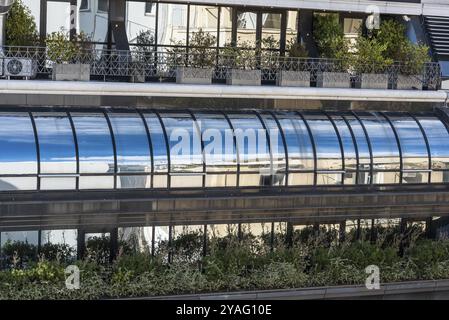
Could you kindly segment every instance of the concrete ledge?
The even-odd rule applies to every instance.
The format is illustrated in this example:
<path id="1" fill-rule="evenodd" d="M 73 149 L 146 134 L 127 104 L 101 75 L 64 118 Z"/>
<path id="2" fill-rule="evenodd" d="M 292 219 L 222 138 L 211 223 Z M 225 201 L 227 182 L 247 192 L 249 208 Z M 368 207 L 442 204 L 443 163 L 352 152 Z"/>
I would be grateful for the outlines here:
<path id="1" fill-rule="evenodd" d="M 165 83 L 128 83 L 106 82 L 83 82 L 79 81 L 73 82 L 35 80 L 31 81 L 15 80 L 0 80 L 0 94 L 72 95 L 91 96 L 129 96 L 164 97 L 226 98 L 285 99 L 362 101 L 390 101 L 413 102 L 435 102 L 444 103 L 447 99 L 448 93 L 442 90 L 436 91 L 402 90 L 356 89 L 328 88 L 310 88 L 266 86 L 232 86 L 215 84 L 211 85 L 200 85 Z"/>
<path id="2" fill-rule="evenodd" d="M 397 298 L 404 299 L 419 299 L 423 298 L 432 299 L 449 299 L 449 280 L 425 280 L 423 281 L 415 281 L 391 283 L 382 284 L 379 290 L 368 290 L 365 286 L 361 285 L 334 286 L 324 287 L 314 287 L 293 289 L 264 290 L 221 293 L 192 294 L 167 296 L 127 298 L 121 300 L 135 299 L 142 300 L 265 300 L 288 299 L 292 300 L 343 299 L 393 299 Z"/>

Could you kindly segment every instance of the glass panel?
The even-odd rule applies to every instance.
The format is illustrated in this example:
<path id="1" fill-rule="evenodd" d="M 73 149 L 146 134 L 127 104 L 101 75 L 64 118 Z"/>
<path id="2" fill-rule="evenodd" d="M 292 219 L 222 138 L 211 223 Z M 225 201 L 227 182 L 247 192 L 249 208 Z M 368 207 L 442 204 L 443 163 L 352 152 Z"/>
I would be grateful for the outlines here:
<path id="1" fill-rule="evenodd" d="M 161 115 L 168 137 L 170 150 L 170 161 L 171 166 L 170 171 L 174 173 L 203 172 L 203 161 L 200 136 L 195 123 L 190 115 L 185 113 L 166 113 Z"/>
<path id="2" fill-rule="evenodd" d="M 22 0 L 23 4 L 30 10 L 31 14 L 33 17 L 38 31 L 39 31 L 40 21 L 40 1 L 32 0 Z"/>
<path id="3" fill-rule="evenodd" d="M 97 113 L 91 113 L 87 114 L 81 113 L 71 113 L 77 137 L 79 151 L 80 173 L 114 174 L 114 156 L 111 136 L 107 122 L 103 114 Z M 80 189 L 109 189 L 114 187 L 113 177 L 91 177 L 81 176 L 79 179 L 79 185 Z"/>
<path id="4" fill-rule="evenodd" d="M 50 33 L 61 31 L 68 32 L 70 29 L 70 2 L 47 1 L 47 18 L 46 22 L 47 30 L 46 29 L 47 34 L 52 34 Z"/>
<path id="5" fill-rule="evenodd" d="M 205 186 L 208 187 L 235 187 L 237 184 L 237 174 L 213 174 L 209 173 L 206 175 Z"/>
<path id="6" fill-rule="evenodd" d="M 288 160 L 289 170 L 314 170 L 314 159 L 312 143 L 307 129 L 303 121 L 299 116 L 292 114 L 276 114 L 285 137 L 287 146 L 288 155 L 289 159 Z"/>
<path id="7" fill-rule="evenodd" d="M 75 189 L 76 187 L 76 177 L 42 177 L 40 180 L 40 189 L 43 190 L 66 190 Z"/>
<path id="8" fill-rule="evenodd" d="M 285 149 L 280 129 L 276 121 L 272 115 L 264 112 L 261 116 L 263 120 L 268 131 L 270 142 L 270 148 L 272 156 L 273 168 L 273 173 L 286 171 L 286 156 Z"/>
<path id="9" fill-rule="evenodd" d="M 232 38 L 232 11 L 233 9 L 229 7 L 221 7 L 220 18 L 219 42 L 219 46 L 222 47 L 231 44 Z"/>
<path id="10" fill-rule="evenodd" d="M 281 13 L 262 13 L 262 38 L 261 36 L 262 43 L 262 48 L 273 49 L 280 49 L 281 21 Z"/>
<path id="11" fill-rule="evenodd" d="M 0 177 L 0 190 L 3 191 L 24 190 L 36 190 L 37 186 L 37 177 Z"/>
<path id="12" fill-rule="evenodd" d="M 257 12 L 237 12 L 237 46 L 241 47 L 250 48 L 256 48 L 256 38 L 257 16 Z"/>
<path id="13" fill-rule="evenodd" d="M 399 150 L 394 133 L 390 125 L 386 119 L 377 113 L 361 113 L 359 115 L 366 129 L 371 144 L 373 155 L 373 162 L 374 170 L 399 169 L 400 165 Z"/>
<path id="14" fill-rule="evenodd" d="M 34 249 L 37 249 L 38 241 L 38 231 L 9 231 L 7 232 L 1 232 L 1 244 L 2 250 L 3 248 L 6 243 L 25 243 L 30 245 L 34 247 Z"/>
<path id="15" fill-rule="evenodd" d="M 153 169 L 155 173 L 168 173 L 168 160 L 166 140 L 160 121 L 154 113 L 146 113 L 144 116 L 149 130 L 153 151 Z M 167 188 L 167 175 L 154 175 L 153 178 L 153 188 Z"/>
<path id="16" fill-rule="evenodd" d="M 114 156 L 111 136 L 107 122 L 103 114 L 97 113 L 91 113 L 87 114 L 72 112 L 71 114 L 76 132 L 77 140 L 79 149 L 80 173 L 114 173 Z"/>
<path id="17" fill-rule="evenodd" d="M 353 138 L 350 130 L 342 116 L 336 115 L 331 115 L 331 117 L 334 122 L 340 136 L 343 148 L 345 165 L 345 170 L 356 170 L 357 162 L 357 158 L 356 151 Z"/>
<path id="18" fill-rule="evenodd" d="M 314 173 L 306 173 L 290 172 L 288 176 L 288 185 L 290 186 L 309 185 L 313 185 L 314 183 Z"/>
<path id="19" fill-rule="evenodd" d="M 270 175 L 270 159 L 269 148 L 265 129 L 263 127 L 258 117 L 254 114 L 230 114 L 229 117 L 233 126 L 237 142 L 237 147 L 239 154 L 240 168 L 240 172 L 257 171 L 261 174 Z M 240 181 L 240 185 L 243 186 L 242 181 Z"/>
<path id="20" fill-rule="evenodd" d="M 434 183 L 445 183 L 449 182 L 449 171 L 433 171 L 431 174 L 431 182 Z"/>
<path id="21" fill-rule="evenodd" d="M 190 17 L 189 21 L 190 25 L 189 27 L 190 37 L 191 40 L 193 33 L 197 32 L 202 31 L 211 35 L 217 38 L 218 16 L 218 7 L 211 6 L 207 6 L 191 5 L 190 8 Z"/>
<path id="22" fill-rule="evenodd" d="M 400 115 L 389 114 L 390 120 L 395 128 L 398 135 L 402 152 L 403 164 L 403 169 L 429 169 L 429 162 L 427 149 L 425 140 L 419 127 L 415 120 L 411 117 Z M 404 182 L 408 182 L 408 179 L 404 176 Z"/>
<path id="23" fill-rule="evenodd" d="M 206 172 L 237 172 L 237 154 L 234 142 L 234 134 L 226 118 L 221 114 L 217 114 L 197 113 L 195 115 L 198 125 L 202 131 L 201 133 L 204 145 L 204 149 L 206 168 Z"/>
<path id="24" fill-rule="evenodd" d="M 77 17 L 78 15 L 77 28 L 78 32 L 82 32 L 86 34 L 94 42 L 100 42 L 104 43 L 107 42 L 108 25 L 109 21 L 108 10 L 108 0 L 89 0 L 87 6 L 83 3 L 84 1 L 77 0 L 78 12 Z"/>
<path id="25" fill-rule="evenodd" d="M 115 139 L 117 154 L 117 172 L 137 172 L 142 173 L 147 172 L 151 172 L 151 158 L 149 142 L 145 127 L 141 117 L 135 113 L 114 113 L 108 115 L 110 119 Z M 140 187 L 136 185 L 135 187 Z"/>
<path id="26" fill-rule="evenodd" d="M 155 39 L 156 7 L 155 3 L 132 1 L 127 1 L 126 8 L 126 16 L 125 18 L 128 41 L 131 44 L 153 45 L 155 43 Z M 145 10 L 150 9 L 152 10 Z"/>
<path id="27" fill-rule="evenodd" d="M 373 183 L 376 184 L 395 184 L 400 183 L 400 173 L 398 172 L 387 172 L 375 171 L 373 174 Z"/>
<path id="28" fill-rule="evenodd" d="M 431 116 L 419 116 L 418 119 L 423 128 L 428 140 L 430 149 L 432 164 L 432 169 L 444 169 L 449 168 L 449 147 L 448 149 L 449 134 L 445 126 L 437 117 Z"/>
<path id="29" fill-rule="evenodd" d="M 344 117 L 348 122 L 353 132 L 356 141 L 359 159 L 359 170 L 370 170 L 370 152 L 368 142 L 363 128 L 358 120 L 355 116 L 351 115 L 345 115 Z M 366 180 L 364 179 L 360 180 L 359 183 L 369 183 L 369 176 L 366 176 Z"/>
<path id="30" fill-rule="evenodd" d="M 47 260 L 48 259 L 55 260 L 59 258 L 66 261 L 76 258 L 77 242 L 77 229 L 66 229 L 64 230 L 43 230 L 41 233 L 41 243 L 42 247 L 41 250 Z M 53 246 L 56 245 L 62 249 L 65 254 L 57 257 L 57 253 Z"/>
<path id="31" fill-rule="evenodd" d="M 340 173 L 324 173 L 320 174 L 317 174 L 317 185 L 330 185 L 341 184 L 342 182 L 342 174 Z"/>
<path id="32" fill-rule="evenodd" d="M 75 145 L 72 128 L 67 114 L 63 113 L 33 113 L 36 126 L 40 150 L 41 172 L 43 174 L 51 174 L 76 173 L 76 154 Z"/>
<path id="33" fill-rule="evenodd" d="M 31 119 L 27 113 L 0 113 L 0 174 L 37 174 L 37 160 L 35 138 Z"/>
<path id="34" fill-rule="evenodd" d="M 338 138 L 334 128 L 329 119 L 324 114 L 305 114 L 304 116 L 310 128 L 315 142 L 317 157 L 317 170 L 342 170 L 342 158 L 340 146 Z"/>
<path id="35" fill-rule="evenodd" d="M 187 31 L 187 5 L 179 4 L 173 4 L 159 3 L 158 18 L 158 45 L 171 45 L 175 44 L 180 45 L 186 45 Z"/>
<path id="36" fill-rule="evenodd" d="M 287 11 L 287 15 L 286 36 L 286 41 L 287 43 L 291 42 L 295 42 L 297 41 L 298 33 L 298 22 L 299 16 L 298 11 Z"/>

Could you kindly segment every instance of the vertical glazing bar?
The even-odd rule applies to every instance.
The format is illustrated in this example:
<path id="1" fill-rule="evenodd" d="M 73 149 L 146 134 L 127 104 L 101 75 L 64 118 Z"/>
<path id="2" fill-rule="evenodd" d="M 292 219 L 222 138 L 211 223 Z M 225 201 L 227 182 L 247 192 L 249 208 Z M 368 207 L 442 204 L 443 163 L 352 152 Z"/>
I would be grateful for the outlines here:
<path id="1" fill-rule="evenodd" d="M 317 157 L 316 144 L 315 140 L 312 134 L 312 132 L 308 123 L 305 119 L 305 117 L 298 111 L 296 111 L 295 114 L 299 116 L 302 120 L 305 125 L 309 135 L 311 143 L 312 143 L 312 147 L 314 159 L 314 186 L 318 185 L 317 184 L 317 167 L 318 161 Z"/>
<path id="2" fill-rule="evenodd" d="M 155 254 L 155 225 L 153 225 L 152 228 L 151 246 L 151 254 L 154 258 Z"/>
<path id="3" fill-rule="evenodd" d="M 259 113 L 255 110 L 254 111 L 254 112 L 257 117 L 262 125 L 263 128 L 265 132 L 265 136 L 267 140 L 268 150 L 269 148 L 270 162 L 270 176 L 272 177 L 274 173 L 273 166 L 273 158 L 271 142 L 267 127 L 266 126 L 266 125 Z"/>
<path id="4" fill-rule="evenodd" d="M 136 113 L 138 113 L 143 122 L 147 136 L 147 141 L 148 141 L 151 159 L 151 188 L 153 188 L 153 184 L 154 168 L 154 162 L 153 147 L 151 138 L 149 130 L 148 125 L 143 114 L 142 113 L 139 109 L 135 108 Z"/>
<path id="5" fill-rule="evenodd" d="M 402 184 L 403 180 L 403 158 L 402 149 L 398 133 L 397 133 L 396 129 L 388 116 L 383 112 L 379 112 L 379 114 L 383 116 L 389 124 L 394 134 L 399 152 L 400 164 L 400 178 L 399 184 Z"/>
<path id="6" fill-rule="evenodd" d="M 431 154 L 430 145 L 427 137 L 425 133 L 424 129 L 418 119 L 412 114 L 408 112 L 407 113 L 408 115 L 413 118 L 413 119 L 417 124 L 423 136 L 425 142 L 428 155 L 428 171 L 429 169 L 428 181 L 429 185 L 431 183 L 431 179 L 432 171 L 431 173 L 432 167 L 432 158 Z"/>
<path id="7" fill-rule="evenodd" d="M 78 140 L 77 138 L 76 131 L 73 120 L 71 116 L 70 112 L 67 111 L 66 113 L 68 117 L 71 127 L 73 136 L 75 149 L 76 161 L 76 175 L 77 173 L 76 181 L 76 190 L 79 190 L 79 178 L 80 170 L 79 151 Z"/>
<path id="8" fill-rule="evenodd" d="M 372 148 L 371 142 L 368 135 L 367 130 L 363 123 L 357 114 L 353 111 L 351 111 L 351 114 L 357 119 L 360 124 L 365 135 L 368 146 L 368 147 L 370 154 L 370 185 L 373 185 L 374 169 L 373 153 Z"/>
<path id="9" fill-rule="evenodd" d="M 37 190 L 40 190 L 40 181 L 41 167 L 40 150 L 39 141 L 37 131 L 37 129 L 34 118 L 32 114 L 32 112 L 28 112 L 32 124 L 35 141 L 36 148 L 37 168 L 37 187 L 36 185 Z"/>
<path id="10" fill-rule="evenodd" d="M 359 166 L 360 168 L 359 153 L 356 138 L 351 126 L 350 125 L 348 120 L 342 115 L 341 117 L 345 123 L 348 128 L 348 129 L 350 132 L 352 140 L 356 154 L 356 182 L 354 183 L 358 184 L 359 182 Z"/>
<path id="11" fill-rule="evenodd" d="M 341 154 L 342 163 L 342 167 L 343 171 L 346 171 L 345 163 L 344 150 L 342 140 L 339 132 L 337 127 L 335 123 L 328 113 L 324 111 L 321 112 L 328 118 L 332 125 L 336 133 L 339 143 Z M 344 186 L 345 174 L 345 173 L 342 173 L 342 183 Z"/>
<path id="12" fill-rule="evenodd" d="M 154 114 L 155 114 L 159 121 L 163 132 L 166 146 L 167 158 L 168 167 L 167 170 L 167 188 L 170 189 L 171 183 L 170 172 L 171 174 L 171 159 L 170 152 L 169 141 L 166 129 L 163 121 L 159 114 L 156 110 L 152 110 Z"/>
<path id="13" fill-rule="evenodd" d="M 200 138 L 201 150 L 202 158 L 203 168 L 202 187 L 205 188 L 206 182 L 206 168 L 205 153 L 204 148 L 205 150 L 204 142 L 202 136 L 202 132 L 199 125 L 197 120 L 194 114 L 191 110 L 188 109 L 187 111 L 190 115 L 193 121 L 198 134 L 199 140 Z"/>
<path id="14" fill-rule="evenodd" d="M 118 170 L 117 165 L 118 167 L 117 160 L 117 151 L 115 138 L 111 122 L 106 110 L 102 110 L 103 113 L 107 122 L 109 130 L 111 137 L 112 144 L 113 148 L 114 156 L 114 189 L 117 189 L 117 176 Z"/>
<path id="15" fill-rule="evenodd" d="M 229 126 L 232 131 L 234 148 L 236 155 L 237 167 L 237 171 L 236 186 L 239 187 L 240 185 L 240 158 L 239 151 L 237 145 L 237 141 L 235 133 L 235 130 L 229 118 L 225 112 L 221 112 L 225 118 L 228 123 Z"/>
<path id="16" fill-rule="evenodd" d="M 272 116 L 276 123 L 282 139 L 284 148 L 285 159 L 286 169 L 285 167 L 286 180 L 285 185 L 288 186 L 289 170 L 289 157 L 286 139 L 285 136 L 284 131 L 283 131 L 279 121 L 276 116 L 274 112 L 270 111 L 267 112 Z"/>

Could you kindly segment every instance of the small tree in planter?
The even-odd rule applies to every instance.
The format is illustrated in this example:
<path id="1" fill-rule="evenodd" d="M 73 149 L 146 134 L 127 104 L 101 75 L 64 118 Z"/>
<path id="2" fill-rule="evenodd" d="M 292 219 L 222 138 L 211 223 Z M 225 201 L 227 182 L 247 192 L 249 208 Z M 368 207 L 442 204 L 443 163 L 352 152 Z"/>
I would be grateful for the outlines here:
<path id="1" fill-rule="evenodd" d="M 225 66 L 226 72 L 226 83 L 232 85 L 261 85 L 261 70 L 256 68 L 257 64 L 257 50 L 237 48 L 231 44 L 226 44 L 222 51 L 221 64 Z M 242 43 L 242 47 L 250 47 L 248 43 Z"/>
<path id="2" fill-rule="evenodd" d="M 213 68 L 215 61 L 214 49 L 212 49 L 216 44 L 216 37 L 207 32 L 204 31 L 200 28 L 197 32 L 193 32 L 189 41 L 189 52 L 188 56 L 183 48 L 180 52 L 178 47 L 170 50 L 172 62 L 176 68 L 176 79 L 177 83 L 206 84 L 211 84 L 212 80 Z"/>
<path id="3" fill-rule="evenodd" d="M 287 43 L 287 56 L 284 62 L 284 67 L 279 70 L 277 77 L 276 82 L 278 86 L 289 86 L 310 87 L 310 71 L 306 69 L 306 64 L 300 59 L 308 57 L 308 52 L 304 45 L 294 40 Z"/>
<path id="4" fill-rule="evenodd" d="M 346 88 L 351 87 L 351 82 L 350 75 L 348 71 L 350 57 L 348 40 L 344 38 L 344 34 L 339 22 L 339 18 L 338 14 L 317 14 L 314 18 L 314 36 L 321 58 L 333 59 L 324 63 L 319 63 L 316 78 L 317 86 L 322 87 L 327 87 Z"/>
<path id="5" fill-rule="evenodd" d="M 355 50 L 356 52 L 353 58 L 352 66 L 357 75 L 360 76 L 361 88 L 366 89 L 388 89 L 389 80 L 388 67 L 392 65 L 393 60 L 385 57 L 386 45 L 379 43 L 377 39 L 370 37 L 364 37 L 360 35 L 355 46 Z"/>
<path id="6" fill-rule="evenodd" d="M 90 64 L 92 57 L 90 39 L 83 33 L 77 34 L 73 42 L 69 40 L 69 33 L 62 29 L 49 35 L 48 35 L 46 40 L 47 50 L 47 58 L 53 63 L 52 74 L 52 80 L 66 80 L 89 81 L 90 77 Z"/>
<path id="7" fill-rule="evenodd" d="M 132 82 L 145 82 L 146 75 L 154 76 L 157 74 L 156 69 L 156 54 L 154 46 L 155 42 L 154 33 L 150 30 L 145 30 L 147 31 L 142 31 L 137 35 L 136 40 L 137 45 L 133 53 L 132 70 Z"/>
<path id="8" fill-rule="evenodd" d="M 14 1 L 6 17 L 5 26 L 5 43 L 7 47 L 0 49 L 0 76 L 3 75 L 3 66 L 7 75 L 14 75 L 17 70 L 17 64 L 12 61 L 19 57 L 21 61 L 21 68 L 19 76 L 23 76 L 27 78 L 34 78 L 37 73 L 37 69 L 38 61 L 41 57 L 42 50 L 39 48 L 30 48 L 38 46 L 39 42 L 39 37 L 36 25 L 35 20 L 29 9 L 21 0 Z M 4 55 L 5 61 L 3 59 Z"/>
<path id="9" fill-rule="evenodd" d="M 406 57 L 404 60 L 404 66 L 400 70 L 397 80 L 397 89 L 422 89 L 424 81 L 424 71 L 426 63 L 430 62 L 429 49 L 427 46 L 419 44 L 417 45 L 407 42 L 405 46 L 404 50 Z"/>

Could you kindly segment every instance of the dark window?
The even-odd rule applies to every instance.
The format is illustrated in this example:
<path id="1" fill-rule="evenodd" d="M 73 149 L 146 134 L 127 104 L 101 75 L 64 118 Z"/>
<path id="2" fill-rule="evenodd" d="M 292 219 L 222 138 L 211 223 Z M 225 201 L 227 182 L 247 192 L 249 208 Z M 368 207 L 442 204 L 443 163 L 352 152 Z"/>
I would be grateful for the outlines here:
<path id="1" fill-rule="evenodd" d="M 81 10 L 88 10 L 89 8 L 89 1 L 87 0 L 81 0 L 80 9 Z"/>
<path id="2" fill-rule="evenodd" d="M 109 11 L 108 10 L 108 6 L 109 2 L 108 0 L 98 0 L 98 11 L 105 12 Z"/>
<path id="3" fill-rule="evenodd" d="M 156 5 L 151 1 L 147 2 L 146 1 L 145 8 L 145 14 L 151 14 L 153 11 L 153 7 Z"/>

